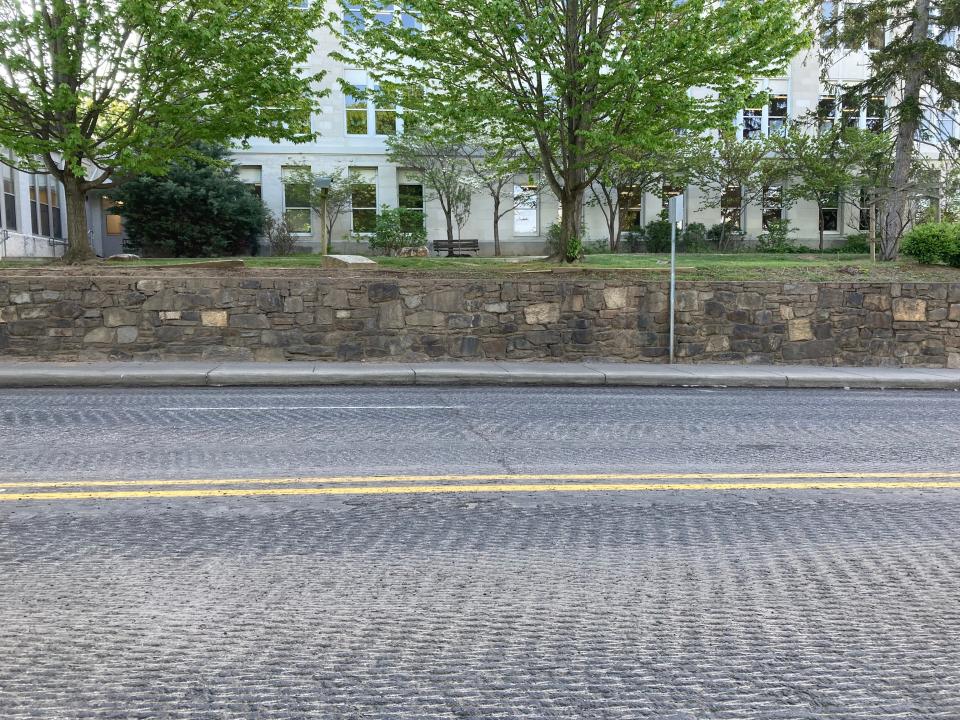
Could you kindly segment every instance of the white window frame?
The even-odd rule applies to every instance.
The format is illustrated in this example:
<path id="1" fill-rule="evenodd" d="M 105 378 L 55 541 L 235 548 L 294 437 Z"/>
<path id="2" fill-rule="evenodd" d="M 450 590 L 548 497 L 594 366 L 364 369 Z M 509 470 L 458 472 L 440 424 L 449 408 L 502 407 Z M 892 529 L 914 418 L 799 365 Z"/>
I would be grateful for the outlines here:
<path id="1" fill-rule="evenodd" d="M 781 184 L 768 186 L 764 188 L 761 205 L 761 228 L 765 231 L 769 230 L 766 215 L 768 211 L 779 211 L 779 223 L 787 219 L 786 210 L 784 203 L 784 186 Z M 770 191 L 775 188 L 779 189 L 778 198 L 779 202 L 776 204 L 768 203 L 768 200 L 771 196 Z"/>
<path id="2" fill-rule="evenodd" d="M 822 221 L 822 215 L 825 210 L 836 210 L 837 218 L 836 229 L 832 230 L 824 229 L 823 232 L 826 235 L 837 235 L 842 234 L 843 224 L 843 198 L 841 193 L 837 190 L 836 197 L 836 206 L 825 206 L 818 209 L 818 228 Z"/>

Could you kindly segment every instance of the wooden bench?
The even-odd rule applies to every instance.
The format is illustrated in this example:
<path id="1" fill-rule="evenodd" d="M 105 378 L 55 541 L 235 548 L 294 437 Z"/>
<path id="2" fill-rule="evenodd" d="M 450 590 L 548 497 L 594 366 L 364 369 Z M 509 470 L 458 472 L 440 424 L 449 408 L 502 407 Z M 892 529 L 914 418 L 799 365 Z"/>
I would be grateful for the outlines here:
<path id="1" fill-rule="evenodd" d="M 439 255 L 444 252 L 449 256 L 458 256 L 462 253 L 479 253 L 479 239 L 456 239 L 452 240 L 444 239 L 433 240 L 433 251 Z"/>

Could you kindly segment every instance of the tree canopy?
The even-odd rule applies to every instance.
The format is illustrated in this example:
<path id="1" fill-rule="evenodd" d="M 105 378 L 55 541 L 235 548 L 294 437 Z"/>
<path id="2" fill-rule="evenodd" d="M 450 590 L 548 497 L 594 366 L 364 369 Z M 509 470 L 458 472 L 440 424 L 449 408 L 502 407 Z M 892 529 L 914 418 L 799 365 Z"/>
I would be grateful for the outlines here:
<path id="1" fill-rule="evenodd" d="M 64 184 L 68 217 L 69 258 L 80 259 L 90 255 L 84 205 L 87 192 L 108 186 L 121 169 L 129 173 L 162 172 L 195 141 L 218 142 L 260 135 L 272 139 L 308 140 L 311 135 L 304 123 L 320 94 L 317 77 L 299 71 L 314 46 L 309 32 L 318 22 L 319 10 L 292 8 L 288 0 L 260 0 L 253 4 L 238 0 L 53 0 L 27 3 L 20 0 L 0 0 L 0 146 L 11 149 L 20 169 L 48 172 Z"/>
<path id="2" fill-rule="evenodd" d="M 407 112 L 430 118 L 428 124 L 473 134 L 495 135 L 524 152 L 539 168 L 562 206 L 562 240 L 568 244 L 580 231 L 584 194 L 610 158 L 651 150 L 663 132 L 699 131 L 729 123 L 754 88 L 754 78 L 776 74 L 806 42 L 795 0 L 571 0 L 561 3 L 550 0 L 476 2 L 472 0 L 409 0 L 396 20 L 383 22 L 380 0 L 359 0 L 346 19 L 333 15 L 327 22 L 344 42 L 336 57 L 368 72 L 382 102 L 395 103 Z"/>

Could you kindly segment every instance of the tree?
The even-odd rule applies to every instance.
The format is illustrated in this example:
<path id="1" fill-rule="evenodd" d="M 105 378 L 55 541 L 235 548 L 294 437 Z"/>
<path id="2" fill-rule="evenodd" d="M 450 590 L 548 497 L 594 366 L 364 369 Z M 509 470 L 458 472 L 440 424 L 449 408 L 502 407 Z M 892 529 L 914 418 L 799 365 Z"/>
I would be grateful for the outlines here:
<path id="1" fill-rule="evenodd" d="M 236 170 L 225 161 L 230 151 L 224 146 L 199 145 L 195 149 L 195 154 L 174 163 L 163 176 L 144 175 L 123 184 L 111 192 L 111 198 L 117 201 L 116 212 L 122 216 L 127 237 L 126 244 L 132 251 L 155 257 L 208 257 L 256 253 L 258 241 L 264 227 L 266 212 L 263 204 L 236 175 Z"/>
<path id="2" fill-rule="evenodd" d="M 608 233 L 608 240 L 611 253 L 619 250 L 623 227 L 623 201 L 629 197 L 639 196 L 659 188 L 662 183 L 662 174 L 666 163 L 661 152 L 654 153 L 650 152 L 631 158 L 621 157 L 605 165 L 590 188 L 593 198 L 588 204 L 595 204 L 603 214 Z"/>
<path id="3" fill-rule="evenodd" d="M 957 47 L 957 34 L 960 27 L 960 4 L 955 0 L 862 0 L 856 3 L 831 2 L 815 4 L 821 27 L 821 44 L 827 63 L 852 49 L 869 48 L 869 77 L 861 82 L 841 87 L 850 105 L 871 97 L 885 97 L 893 112 L 892 125 L 895 131 L 893 165 L 884 207 L 882 242 L 882 259 L 893 260 L 898 256 L 900 239 L 909 222 L 912 170 L 918 139 L 946 151 L 956 150 L 956 141 L 942 132 L 945 117 L 950 118 L 960 100 L 960 85 L 957 81 L 960 59 Z"/>
<path id="4" fill-rule="evenodd" d="M 524 173 L 529 162 L 524 154 L 517 148 L 511 148 L 491 138 L 477 138 L 463 144 L 463 155 L 477 185 L 485 191 L 492 199 L 492 222 L 495 257 L 501 256 L 499 224 L 501 219 L 534 193 L 530 191 L 514 192 L 515 180 L 518 174 Z"/>
<path id="5" fill-rule="evenodd" d="M 732 127 L 709 139 L 702 139 L 692 144 L 686 157 L 684 165 L 688 180 L 698 186 L 703 194 L 705 207 L 724 209 L 730 198 L 731 190 L 735 190 L 733 199 L 741 213 L 743 207 L 755 203 L 761 203 L 769 187 L 782 185 L 787 173 L 785 163 L 773 153 L 774 145 L 769 138 L 738 140 Z M 724 217 L 718 246 L 723 249 L 725 236 L 729 224 Z M 744 222 L 740 229 L 747 229 Z"/>
<path id="6" fill-rule="evenodd" d="M 471 206 L 472 188 L 469 182 L 462 144 L 455 138 L 437 129 L 417 129 L 410 127 L 406 133 L 390 136 L 387 141 L 389 161 L 416 172 L 432 195 L 439 203 L 445 219 L 447 238 L 451 243 L 454 239 L 454 223 L 462 227 Z"/>
<path id="7" fill-rule="evenodd" d="M 87 234 L 85 199 L 90 191 L 107 187 L 121 169 L 133 175 L 162 172 L 195 142 L 219 142 L 252 136 L 305 141 L 312 136 L 302 123 L 323 92 L 316 89 L 317 75 L 301 75 L 298 69 L 314 46 L 309 31 L 317 24 L 320 10 L 291 9 L 288 0 L 265 0 L 252 4 L 236 0 L 46 0 L 42 2 L 0 1 L 0 146 L 13 150 L 19 170 L 49 173 L 63 184 L 68 218 L 68 259 L 75 261 L 92 256 Z"/>
<path id="8" fill-rule="evenodd" d="M 810 123 L 796 123 L 790 127 L 784 137 L 774 139 L 774 147 L 785 163 L 791 180 L 784 192 L 785 201 L 806 200 L 817 204 L 819 249 L 824 250 L 824 207 L 838 207 L 871 180 L 864 178 L 864 159 L 880 152 L 887 142 L 883 135 L 837 124 L 820 130 Z"/>
<path id="9" fill-rule="evenodd" d="M 405 17 L 396 23 L 377 22 L 383 4 L 378 0 L 359 0 L 354 15 L 362 21 L 345 23 L 333 17 L 327 25 L 345 41 L 336 59 L 366 69 L 385 102 L 397 104 L 438 126 L 461 132 L 479 126 L 512 147 L 520 147 L 534 166 L 540 167 L 562 210 L 561 244 L 570 249 L 579 233 L 586 190 L 606 166 L 608 158 L 655 149 L 655 140 L 669 130 L 706 129 L 729 121 L 753 89 L 753 78 L 776 74 L 805 43 L 796 0 L 600 0 L 476 2 L 472 0 L 409 0 L 402 6 Z"/>

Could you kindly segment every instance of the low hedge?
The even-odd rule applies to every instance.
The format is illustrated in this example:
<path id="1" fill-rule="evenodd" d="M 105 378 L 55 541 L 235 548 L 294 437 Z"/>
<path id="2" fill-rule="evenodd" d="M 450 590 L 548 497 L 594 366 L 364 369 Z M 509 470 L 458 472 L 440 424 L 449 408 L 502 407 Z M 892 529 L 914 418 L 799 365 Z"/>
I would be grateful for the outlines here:
<path id="1" fill-rule="evenodd" d="M 906 255 L 913 257 L 923 265 L 945 264 L 955 267 L 960 267 L 960 223 L 930 223 L 916 226 L 904 235 L 901 246 L 902 252 Z"/>

